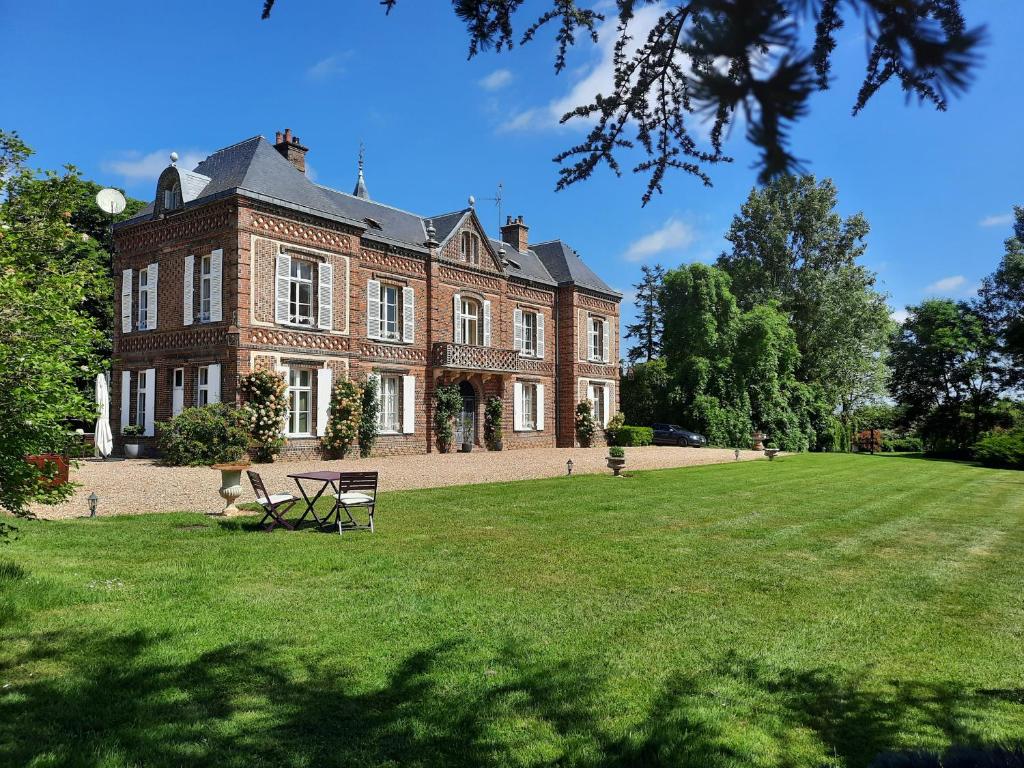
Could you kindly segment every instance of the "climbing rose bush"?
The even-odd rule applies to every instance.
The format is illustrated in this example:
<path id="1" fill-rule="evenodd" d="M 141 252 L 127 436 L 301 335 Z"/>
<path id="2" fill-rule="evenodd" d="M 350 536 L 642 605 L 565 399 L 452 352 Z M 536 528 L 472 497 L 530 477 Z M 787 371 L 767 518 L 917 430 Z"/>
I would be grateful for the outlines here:
<path id="1" fill-rule="evenodd" d="M 362 417 L 362 408 L 363 390 L 353 381 L 343 378 L 335 386 L 332 393 L 328 423 L 322 441 L 323 448 L 329 455 L 341 458 L 345 458 L 357 438 Z"/>
<path id="2" fill-rule="evenodd" d="M 282 377 L 268 371 L 255 371 L 241 378 L 241 390 L 245 403 L 245 408 L 251 439 L 251 449 L 255 462 L 271 462 L 286 444 L 281 432 L 288 410 L 285 381 Z"/>

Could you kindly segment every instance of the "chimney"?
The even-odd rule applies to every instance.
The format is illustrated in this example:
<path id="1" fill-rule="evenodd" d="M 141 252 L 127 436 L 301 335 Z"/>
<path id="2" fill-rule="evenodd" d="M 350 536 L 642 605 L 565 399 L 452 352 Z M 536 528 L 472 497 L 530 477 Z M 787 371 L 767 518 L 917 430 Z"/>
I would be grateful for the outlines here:
<path id="1" fill-rule="evenodd" d="M 514 218 L 508 215 L 506 224 L 501 227 L 501 239 L 516 248 L 520 252 L 524 252 L 528 250 L 528 228 L 521 215 Z"/>
<path id="2" fill-rule="evenodd" d="M 283 134 L 279 131 L 275 135 L 276 142 L 274 148 L 300 171 L 305 173 L 306 169 L 305 156 L 308 151 L 307 147 L 302 146 L 298 138 L 293 136 L 290 128 L 286 128 Z"/>

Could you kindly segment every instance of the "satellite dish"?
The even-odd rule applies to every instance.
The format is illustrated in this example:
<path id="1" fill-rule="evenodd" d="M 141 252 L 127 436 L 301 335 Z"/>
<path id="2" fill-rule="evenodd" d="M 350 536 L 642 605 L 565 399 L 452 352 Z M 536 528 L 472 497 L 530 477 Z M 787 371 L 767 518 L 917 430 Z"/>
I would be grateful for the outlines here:
<path id="1" fill-rule="evenodd" d="M 104 188 L 99 191 L 96 196 L 96 202 L 100 209 L 111 215 L 117 215 L 124 211 L 126 204 L 126 200 L 122 193 L 115 189 L 111 188 Z"/>

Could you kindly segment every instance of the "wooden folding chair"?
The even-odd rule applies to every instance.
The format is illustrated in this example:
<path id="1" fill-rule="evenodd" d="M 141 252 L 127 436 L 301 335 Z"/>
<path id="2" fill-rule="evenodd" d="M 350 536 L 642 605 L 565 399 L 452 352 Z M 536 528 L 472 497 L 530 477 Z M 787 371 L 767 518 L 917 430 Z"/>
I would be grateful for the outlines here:
<path id="1" fill-rule="evenodd" d="M 374 518 L 378 480 L 378 472 L 346 472 L 339 475 L 338 486 L 339 492 L 335 494 L 336 501 L 334 509 L 337 519 L 339 534 L 342 535 L 345 529 L 367 529 L 374 533 Z M 350 510 L 354 508 L 366 508 L 368 512 L 368 525 L 360 525 L 353 517 Z M 342 520 L 340 514 L 343 509 L 348 520 Z"/>
<path id="2" fill-rule="evenodd" d="M 267 493 L 265 486 L 259 473 L 251 470 L 246 470 L 256 497 L 256 502 L 264 509 L 265 514 L 258 525 L 262 526 L 269 518 L 270 522 L 265 527 L 265 532 L 270 532 L 278 526 L 282 526 L 289 530 L 295 530 L 295 525 L 286 520 L 284 516 L 299 499 L 295 496 L 290 494 L 279 494 L 271 495 Z"/>

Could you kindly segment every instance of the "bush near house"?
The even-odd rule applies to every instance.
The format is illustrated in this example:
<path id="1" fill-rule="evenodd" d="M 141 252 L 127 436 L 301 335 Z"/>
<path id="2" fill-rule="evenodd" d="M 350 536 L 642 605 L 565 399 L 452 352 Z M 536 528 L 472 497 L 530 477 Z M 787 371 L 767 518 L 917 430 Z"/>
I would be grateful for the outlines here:
<path id="1" fill-rule="evenodd" d="M 250 447 L 254 460 L 261 463 L 271 462 L 284 446 L 286 441 L 281 434 L 281 426 L 287 415 L 286 385 L 283 377 L 268 371 L 255 371 L 241 378 L 241 390 L 246 402 L 245 412 L 247 416 L 251 442 Z"/>
<path id="2" fill-rule="evenodd" d="M 973 446 L 973 455 L 978 461 L 987 466 L 1018 469 L 1024 469 L 1024 429 L 995 430 Z"/>
<path id="3" fill-rule="evenodd" d="M 577 404 L 575 415 L 575 430 L 577 439 L 581 447 L 590 447 L 596 430 L 595 420 L 594 422 L 592 403 L 588 400 L 584 400 Z"/>
<path id="4" fill-rule="evenodd" d="M 249 419 L 245 411 L 223 403 L 217 403 L 200 407 L 188 408 L 167 422 L 158 422 L 158 442 L 163 464 L 173 466 L 198 466 L 239 461 L 246 456 L 250 444 Z"/>
<path id="5" fill-rule="evenodd" d="M 623 425 L 615 430 L 614 440 L 610 442 L 612 445 L 632 447 L 653 445 L 653 429 L 650 427 Z"/>

